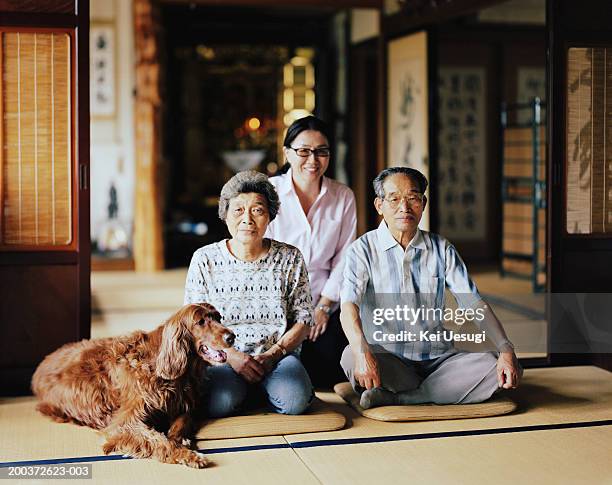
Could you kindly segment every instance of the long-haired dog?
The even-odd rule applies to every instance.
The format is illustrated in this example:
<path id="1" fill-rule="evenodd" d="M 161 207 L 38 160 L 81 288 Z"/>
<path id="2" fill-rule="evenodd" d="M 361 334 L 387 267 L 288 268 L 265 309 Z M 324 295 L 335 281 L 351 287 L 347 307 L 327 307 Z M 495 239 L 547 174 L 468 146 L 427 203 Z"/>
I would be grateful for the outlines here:
<path id="1" fill-rule="evenodd" d="M 219 365 L 227 361 L 224 349 L 233 346 L 234 334 L 220 324 L 220 315 L 210 304 L 193 304 L 185 306 L 151 333 L 139 331 L 127 336 L 83 341 L 65 345 L 46 357 L 33 375 L 32 389 L 40 401 L 37 410 L 59 422 L 71 422 L 91 427 L 102 432 L 106 440 L 103 449 L 106 454 L 115 451 L 134 457 L 153 457 L 164 463 L 179 463 L 198 468 L 206 467 L 207 462 L 203 455 L 190 449 L 198 414 L 199 394 L 207 365 Z"/>

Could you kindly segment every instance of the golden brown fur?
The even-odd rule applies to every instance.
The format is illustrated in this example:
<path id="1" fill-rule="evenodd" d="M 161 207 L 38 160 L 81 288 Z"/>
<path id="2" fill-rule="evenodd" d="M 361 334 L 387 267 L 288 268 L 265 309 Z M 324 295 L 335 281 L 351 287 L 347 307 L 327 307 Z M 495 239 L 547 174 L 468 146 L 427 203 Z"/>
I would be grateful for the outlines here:
<path id="1" fill-rule="evenodd" d="M 206 365 L 223 363 L 226 355 L 220 349 L 232 347 L 234 335 L 219 323 L 221 315 L 209 304 L 191 304 L 182 308 L 166 322 L 150 333 L 139 331 L 123 337 L 88 340 L 65 345 L 46 357 L 35 372 L 32 381 L 32 389 L 41 402 L 36 409 L 60 422 L 72 422 L 100 430 L 106 439 L 103 449 L 106 454 L 114 451 L 134 457 L 153 457 L 165 463 L 181 463 L 200 469 L 208 464 L 201 454 L 189 448 L 194 430 L 194 420 L 198 409 L 199 389 L 203 379 Z"/>

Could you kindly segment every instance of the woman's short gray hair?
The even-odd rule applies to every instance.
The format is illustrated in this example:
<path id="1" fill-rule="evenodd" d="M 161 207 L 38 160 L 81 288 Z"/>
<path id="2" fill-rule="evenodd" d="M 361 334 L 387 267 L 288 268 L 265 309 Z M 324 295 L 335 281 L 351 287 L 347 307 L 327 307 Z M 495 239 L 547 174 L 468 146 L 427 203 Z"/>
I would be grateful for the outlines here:
<path id="1" fill-rule="evenodd" d="M 373 185 L 374 191 L 377 197 L 384 198 L 385 196 L 383 185 L 385 179 L 390 176 L 397 174 L 402 174 L 410 178 L 417 186 L 420 193 L 425 194 L 428 184 L 426 177 L 419 171 L 415 169 L 406 167 L 389 167 L 380 172 L 374 180 Z"/>
<path id="2" fill-rule="evenodd" d="M 218 212 L 220 219 L 224 221 L 226 220 L 230 200 L 243 193 L 257 193 L 263 195 L 266 199 L 270 217 L 270 221 L 274 220 L 278 212 L 280 205 L 279 197 L 274 187 L 269 181 L 267 176 L 254 170 L 248 170 L 237 173 L 222 188 L 219 201 Z"/>

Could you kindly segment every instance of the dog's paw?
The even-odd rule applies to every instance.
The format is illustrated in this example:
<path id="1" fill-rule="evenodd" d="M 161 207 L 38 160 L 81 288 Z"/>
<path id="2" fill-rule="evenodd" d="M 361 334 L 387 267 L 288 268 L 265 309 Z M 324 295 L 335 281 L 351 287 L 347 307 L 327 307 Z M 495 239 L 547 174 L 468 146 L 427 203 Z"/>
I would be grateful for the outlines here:
<path id="1" fill-rule="evenodd" d="M 116 442 L 112 441 L 109 440 L 104 443 L 102 447 L 103 451 L 103 453 L 107 455 L 113 452 L 117 451 L 116 444 Z"/>
<path id="2" fill-rule="evenodd" d="M 184 463 L 186 465 L 193 468 L 199 468 L 197 469 L 205 468 L 209 466 L 209 462 L 204 455 L 200 453 L 195 451 L 191 451 L 188 456 Z"/>

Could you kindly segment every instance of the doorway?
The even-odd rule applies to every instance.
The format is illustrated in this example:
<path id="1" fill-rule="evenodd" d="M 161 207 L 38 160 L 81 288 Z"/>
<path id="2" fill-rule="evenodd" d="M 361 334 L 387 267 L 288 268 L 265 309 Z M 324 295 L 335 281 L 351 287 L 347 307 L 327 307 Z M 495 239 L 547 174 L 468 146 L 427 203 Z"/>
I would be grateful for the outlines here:
<path id="1" fill-rule="evenodd" d="M 329 81 L 333 74 L 328 53 L 331 10 L 326 9 L 197 7 L 169 5 L 162 8 L 164 27 L 167 101 L 164 119 L 165 196 L 164 227 L 166 268 L 187 266 L 194 251 L 202 246 L 227 237 L 226 227 L 218 217 L 218 197 L 222 187 L 237 171 L 254 169 L 272 176 L 282 163 L 282 142 L 286 128 L 297 118 L 311 114 L 326 117 L 332 92 Z"/>
<path id="2" fill-rule="evenodd" d="M 545 4 L 512 0 L 441 24 L 436 31 L 437 48 L 437 99 L 438 141 L 437 178 L 438 226 L 435 230 L 452 242 L 466 262 L 471 275 L 485 300 L 492 306 L 518 350 L 520 358 L 546 358 L 548 329 L 545 294 L 546 284 L 546 86 L 546 41 Z"/>

